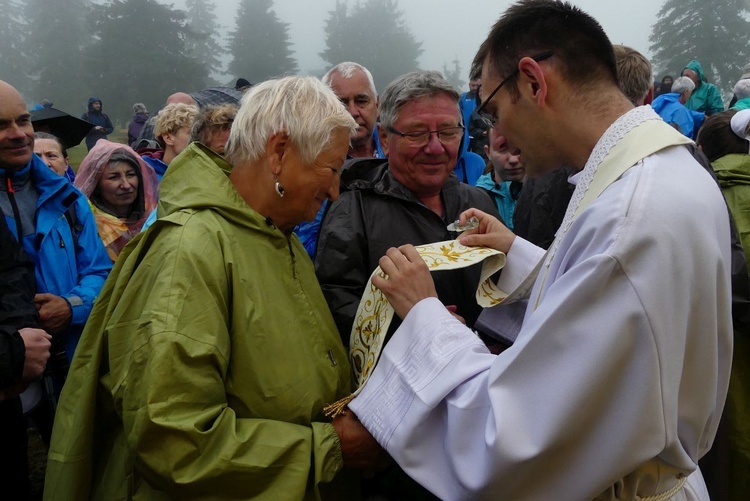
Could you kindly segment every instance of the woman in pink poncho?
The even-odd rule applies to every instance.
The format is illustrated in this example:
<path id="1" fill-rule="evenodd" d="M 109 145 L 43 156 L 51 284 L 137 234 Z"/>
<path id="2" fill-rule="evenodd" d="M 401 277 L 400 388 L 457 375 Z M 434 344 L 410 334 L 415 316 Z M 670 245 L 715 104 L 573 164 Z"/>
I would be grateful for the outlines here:
<path id="1" fill-rule="evenodd" d="M 146 164 L 134 150 L 126 145 L 100 139 L 84 159 L 76 175 L 75 184 L 89 199 L 97 224 L 99 234 L 113 263 L 127 242 L 138 234 L 151 211 L 155 210 L 157 201 L 157 178 L 152 168 Z"/>

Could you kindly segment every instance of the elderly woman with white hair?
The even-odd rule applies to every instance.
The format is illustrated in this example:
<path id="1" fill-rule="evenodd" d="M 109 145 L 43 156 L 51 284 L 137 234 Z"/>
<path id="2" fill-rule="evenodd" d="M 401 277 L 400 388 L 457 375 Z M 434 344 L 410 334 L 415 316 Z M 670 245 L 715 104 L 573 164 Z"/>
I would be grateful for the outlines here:
<path id="1" fill-rule="evenodd" d="M 314 274 L 313 265 L 292 230 L 297 223 L 314 218 L 323 201 L 338 197 L 339 176 L 356 124 L 330 89 L 312 77 L 289 77 L 258 84 L 244 96 L 230 136 L 226 160 L 201 144 L 193 143 L 171 165 L 161 185 L 159 220 L 123 251 L 87 324 L 59 406 L 48 463 L 45 493 L 48 499 L 265 499 L 274 500 L 351 499 L 352 476 L 344 467 L 371 468 L 380 464 L 385 454 L 351 413 L 331 423 L 323 417 L 323 406 L 350 393 L 350 365 Z"/>

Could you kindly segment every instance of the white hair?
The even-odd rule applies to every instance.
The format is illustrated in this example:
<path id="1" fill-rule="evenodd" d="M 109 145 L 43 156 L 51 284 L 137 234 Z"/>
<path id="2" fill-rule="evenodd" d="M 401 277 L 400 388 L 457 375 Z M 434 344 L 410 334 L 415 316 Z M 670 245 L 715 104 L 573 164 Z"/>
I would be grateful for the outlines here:
<path id="1" fill-rule="evenodd" d="M 265 81 L 251 88 L 243 97 L 232 127 L 226 150 L 227 158 L 234 164 L 256 161 L 265 155 L 267 140 L 275 133 L 286 132 L 297 149 L 303 162 L 313 162 L 329 143 L 332 132 L 338 128 L 345 128 L 351 136 L 357 129 L 357 124 L 330 88 L 314 77 L 291 76 L 279 79 Z"/>
<path id="2" fill-rule="evenodd" d="M 674 80 L 671 89 L 671 93 L 681 94 L 688 90 L 692 92 L 695 88 L 695 84 L 691 78 L 685 76 L 681 76 Z"/>
<path id="3" fill-rule="evenodd" d="M 738 100 L 743 99 L 750 97 L 750 79 L 742 79 L 737 82 L 734 87 L 733 90 L 734 95 L 736 96 Z"/>
<path id="4" fill-rule="evenodd" d="M 345 79 L 349 79 L 353 77 L 356 71 L 362 71 L 365 75 L 367 79 L 374 99 L 378 96 L 372 75 L 368 69 L 358 63 L 352 62 L 342 62 L 332 68 L 321 78 L 322 82 L 329 86 L 330 86 L 333 79 L 333 74 L 338 74 Z"/>

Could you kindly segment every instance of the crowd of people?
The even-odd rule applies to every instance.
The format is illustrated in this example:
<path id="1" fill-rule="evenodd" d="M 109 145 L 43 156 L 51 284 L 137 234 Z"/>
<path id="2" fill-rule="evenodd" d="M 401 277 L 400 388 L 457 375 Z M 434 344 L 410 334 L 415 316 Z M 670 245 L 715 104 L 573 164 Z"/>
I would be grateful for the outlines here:
<path id="1" fill-rule="evenodd" d="M 0 81 L 0 397 L 0 498 L 29 500 L 28 425 L 33 422 L 49 451 L 43 497 L 48 500 L 116 499 L 613 500 L 740 500 L 750 492 L 750 392 L 750 65 L 745 66 L 726 111 L 719 88 L 708 82 L 700 62 L 689 61 L 679 76 L 655 80 L 649 60 L 633 48 L 611 44 L 598 22 L 578 8 L 557 0 L 522 0 L 505 11 L 475 54 L 467 93 L 459 94 L 438 71 L 414 71 L 398 77 L 378 94 L 370 70 L 355 62 L 340 62 L 321 78 L 290 76 L 253 84 L 240 78 L 235 88 L 173 93 L 155 114 L 136 102 L 124 143 L 112 141 L 114 126 L 95 96 L 81 118 L 94 125 L 85 139 L 88 153 L 74 173 L 63 139 L 35 129 L 23 97 L 9 84 Z M 480 262 L 457 264 L 474 248 L 504 255 L 505 268 L 489 277 Z M 398 318 L 382 328 L 382 310 L 369 304 L 370 288 L 382 291 Z M 431 272 L 423 246 L 438 242 L 451 269 Z M 476 302 L 489 278 L 501 294 L 497 305 L 484 309 Z M 335 401 L 349 402 L 341 413 L 324 411 Z M 364 348 L 367 359 L 348 356 Z"/>

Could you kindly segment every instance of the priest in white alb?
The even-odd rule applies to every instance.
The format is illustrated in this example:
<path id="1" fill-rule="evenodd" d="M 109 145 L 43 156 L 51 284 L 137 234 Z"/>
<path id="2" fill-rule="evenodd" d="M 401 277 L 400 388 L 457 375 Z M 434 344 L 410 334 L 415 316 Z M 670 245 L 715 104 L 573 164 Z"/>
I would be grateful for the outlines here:
<path id="1" fill-rule="evenodd" d="M 461 222 L 476 215 L 481 225 L 460 237 L 463 244 L 491 247 L 507 254 L 507 262 L 497 286 L 511 295 L 492 314 L 498 331 L 514 331 L 515 344 L 495 356 L 437 300 L 427 266 L 411 246 L 389 250 L 379 263 L 388 278 L 373 277 L 404 322 L 386 346 L 368 383 L 348 407 L 407 473 L 442 499 L 548 500 L 709 500 L 697 461 L 712 447 L 728 387 L 732 344 L 729 217 L 719 188 L 686 147 L 687 140 L 664 123 L 649 107 L 635 108 L 618 89 L 615 61 L 610 42 L 596 21 L 575 7 L 552 0 L 525 0 L 511 7 L 495 25 L 474 60 L 482 65 L 482 111 L 497 133 L 506 137 L 511 150 L 523 156 L 528 176 L 539 175 L 561 167 L 569 168 L 576 190 L 554 244 L 547 253 L 511 233 L 496 219 L 473 209 L 462 214 Z"/>

